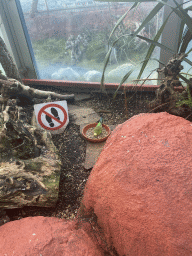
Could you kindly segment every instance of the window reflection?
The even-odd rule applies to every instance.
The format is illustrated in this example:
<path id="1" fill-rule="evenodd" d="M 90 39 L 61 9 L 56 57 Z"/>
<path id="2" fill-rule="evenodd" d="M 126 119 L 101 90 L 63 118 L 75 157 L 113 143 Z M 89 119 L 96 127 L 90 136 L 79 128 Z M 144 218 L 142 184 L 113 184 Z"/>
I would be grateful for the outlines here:
<path id="1" fill-rule="evenodd" d="M 20 0 L 25 20 L 31 40 L 41 79 L 50 79 L 74 81 L 81 81 L 100 82 L 105 58 L 108 49 L 108 39 L 111 32 L 117 21 L 132 5 L 132 3 L 115 3 L 99 2 L 83 0 L 74 1 L 52 0 Z M 130 69 L 134 67 L 134 71 L 128 81 L 136 78 L 141 64 L 140 63 L 144 58 L 149 45 L 144 41 L 136 38 L 127 46 L 126 38 L 122 38 L 113 48 L 108 67 L 106 72 L 105 81 L 115 83 L 120 82 L 122 78 Z M 136 30 L 146 16 L 154 6 L 154 3 L 148 3 L 140 4 L 140 7 L 130 12 L 116 30 L 111 39 L 110 44 L 121 35 L 129 34 Z M 148 37 L 153 38 L 161 24 L 163 14 L 159 14 L 142 30 L 140 34 Z M 142 77 L 147 77 L 150 71 L 158 67 L 158 61 L 151 60 L 148 67 Z M 157 48 L 154 53 L 154 58 L 159 58 L 159 51 Z"/>

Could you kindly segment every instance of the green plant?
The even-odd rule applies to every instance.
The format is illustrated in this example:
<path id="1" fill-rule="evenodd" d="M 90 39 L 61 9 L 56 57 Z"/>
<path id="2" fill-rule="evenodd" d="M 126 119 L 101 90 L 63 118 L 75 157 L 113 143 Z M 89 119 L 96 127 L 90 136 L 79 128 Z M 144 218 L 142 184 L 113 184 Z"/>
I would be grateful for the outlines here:
<path id="1" fill-rule="evenodd" d="M 187 12 L 192 9 L 192 5 L 184 9 L 183 4 L 178 4 L 176 0 L 173 0 L 175 4 L 175 8 L 169 5 L 167 0 L 163 1 L 159 0 L 156 0 L 157 5 L 156 5 L 143 21 L 142 23 L 136 31 L 130 34 L 125 34 L 114 40 L 111 44 L 111 46 L 105 58 L 103 72 L 101 80 L 101 91 L 105 91 L 104 81 L 106 68 L 107 68 L 112 50 L 112 48 L 116 46 L 122 39 L 126 40 L 126 44 L 129 45 L 137 37 L 145 41 L 150 44 L 150 46 L 143 60 L 143 63 L 139 73 L 137 79 L 140 79 L 153 53 L 156 46 L 160 47 L 164 50 L 171 52 L 173 55 L 179 53 L 184 53 L 186 50 L 189 43 L 192 38 L 192 19 Z M 177 52 L 175 52 L 166 46 L 158 42 L 167 22 L 173 12 L 181 19 L 181 23 L 179 37 L 179 41 L 177 49 Z M 144 36 L 139 35 L 143 28 L 153 20 L 156 14 L 160 12 L 164 6 L 168 6 L 173 10 L 164 21 L 152 40 Z M 128 13 L 133 9 L 137 8 L 137 6 L 141 3 L 149 2 L 146 0 L 139 0 L 134 2 L 133 6 L 120 18 L 111 32 L 109 38 L 109 42 L 110 42 L 115 32 L 125 18 Z M 129 77 L 134 70 L 131 70 L 123 77 L 121 81 L 115 94 L 115 96 L 120 87 Z M 187 33 L 183 37 L 183 32 L 185 28 L 185 24 L 188 29 Z M 182 59 L 192 66 L 192 62 L 186 58 Z M 118 2 L 118 0 L 109 0 L 109 2 Z M 132 0 L 124 0 L 124 2 L 132 2 Z M 181 75 L 179 77 L 185 82 L 186 82 Z M 103 0 L 96 0 L 99 1 L 105 1 Z M 187 54 L 192 50 L 191 49 Z M 166 64 L 161 63 L 164 65 Z M 189 2 L 191 1 L 186 1 Z"/>
<path id="2" fill-rule="evenodd" d="M 184 105 L 188 106 L 191 110 L 192 108 L 192 99 L 191 90 L 189 85 L 187 85 L 186 92 L 188 92 L 184 94 L 186 95 L 181 95 L 181 96 L 180 100 L 176 103 L 176 107 L 180 107 Z"/>

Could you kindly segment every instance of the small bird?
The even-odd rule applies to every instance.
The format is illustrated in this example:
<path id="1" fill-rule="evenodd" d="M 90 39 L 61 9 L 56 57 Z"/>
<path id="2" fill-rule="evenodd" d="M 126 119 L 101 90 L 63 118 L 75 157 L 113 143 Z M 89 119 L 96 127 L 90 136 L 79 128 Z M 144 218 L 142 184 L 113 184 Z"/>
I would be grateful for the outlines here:
<path id="1" fill-rule="evenodd" d="M 103 118 L 101 117 L 98 123 L 94 129 L 94 136 L 96 137 L 102 133 L 102 128 Z"/>

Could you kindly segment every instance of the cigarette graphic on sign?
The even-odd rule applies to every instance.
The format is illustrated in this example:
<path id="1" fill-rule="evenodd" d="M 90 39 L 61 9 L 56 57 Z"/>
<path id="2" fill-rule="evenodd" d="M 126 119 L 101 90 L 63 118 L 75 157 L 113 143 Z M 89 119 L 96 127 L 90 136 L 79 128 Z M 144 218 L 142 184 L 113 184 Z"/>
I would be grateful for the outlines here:
<path id="1" fill-rule="evenodd" d="M 58 134 L 64 131 L 64 130 L 69 122 L 68 113 L 67 102 L 65 101 L 57 101 L 59 102 L 54 102 L 39 104 L 34 105 L 35 112 L 36 118 L 38 124 L 41 128 L 49 131 L 54 134 Z"/>

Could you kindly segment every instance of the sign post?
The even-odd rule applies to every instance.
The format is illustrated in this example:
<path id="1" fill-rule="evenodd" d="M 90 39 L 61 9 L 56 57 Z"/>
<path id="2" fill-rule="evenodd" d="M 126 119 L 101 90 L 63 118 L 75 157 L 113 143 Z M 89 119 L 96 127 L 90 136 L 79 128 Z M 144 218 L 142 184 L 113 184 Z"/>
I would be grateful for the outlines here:
<path id="1" fill-rule="evenodd" d="M 34 105 L 34 107 L 37 123 L 40 128 L 50 131 L 53 134 L 59 134 L 63 132 L 69 122 L 68 112 L 67 103 L 66 101 L 59 101 L 55 102 L 52 102 Z"/>

